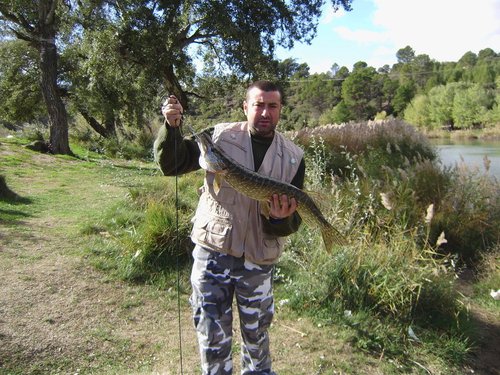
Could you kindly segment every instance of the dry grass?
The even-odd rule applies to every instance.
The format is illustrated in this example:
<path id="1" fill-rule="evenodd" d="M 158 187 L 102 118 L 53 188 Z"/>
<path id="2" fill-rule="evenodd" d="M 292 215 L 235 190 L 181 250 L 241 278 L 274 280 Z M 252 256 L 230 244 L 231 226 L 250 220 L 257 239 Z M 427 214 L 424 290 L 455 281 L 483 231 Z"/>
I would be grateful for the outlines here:
<path id="1" fill-rule="evenodd" d="M 348 151 L 356 154 L 366 150 L 367 146 L 376 144 L 382 139 L 395 145 L 406 142 L 410 139 L 416 143 L 426 144 L 426 137 L 412 126 L 399 119 L 391 119 L 385 120 L 362 122 L 351 122 L 338 125 L 328 125 L 312 128 L 305 128 L 298 131 L 289 132 L 290 137 L 299 140 L 301 143 L 308 144 L 308 140 L 321 137 L 327 144 L 334 145 L 344 145 Z"/>

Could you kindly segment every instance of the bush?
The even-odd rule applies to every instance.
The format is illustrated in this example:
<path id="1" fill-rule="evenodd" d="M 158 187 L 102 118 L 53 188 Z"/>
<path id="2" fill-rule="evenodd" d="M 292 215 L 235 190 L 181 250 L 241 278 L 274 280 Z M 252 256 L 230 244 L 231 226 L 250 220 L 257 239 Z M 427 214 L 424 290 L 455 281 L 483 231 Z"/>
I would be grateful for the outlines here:
<path id="1" fill-rule="evenodd" d="M 163 204 L 156 202 L 151 202 L 147 208 L 143 220 L 134 232 L 123 239 L 126 251 L 124 261 L 121 266 L 123 275 L 125 279 L 136 281 L 147 281 L 160 275 L 171 274 L 178 267 L 183 267 L 190 259 L 191 242 L 189 238 L 190 226 L 188 221 L 177 222 L 175 202 L 167 202 Z"/>
<path id="2" fill-rule="evenodd" d="M 456 166 L 447 172 L 450 179 L 446 193 L 437 209 L 433 224 L 434 235 L 445 230 L 447 242 L 443 247 L 447 252 L 458 256 L 462 264 L 472 267 L 479 261 L 484 253 L 498 245 L 500 238 L 500 184 L 489 176 L 468 168 L 462 164 Z"/>
<path id="3" fill-rule="evenodd" d="M 291 136 L 304 146 L 309 153 L 314 152 L 313 141 L 321 138 L 328 150 L 327 162 L 332 173 L 342 176 L 348 176 L 352 174 L 350 158 L 356 158 L 361 169 L 370 177 L 379 178 L 382 166 L 388 166 L 392 168 L 404 167 L 414 160 L 436 159 L 437 154 L 426 138 L 413 127 L 399 120 L 391 119 L 384 121 L 372 121 L 361 123 L 348 123 L 340 125 L 329 125 L 321 127 L 301 129 L 295 132 L 291 132 Z"/>
<path id="4" fill-rule="evenodd" d="M 471 346 L 468 337 L 473 337 L 466 320 L 468 316 L 461 295 L 456 290 L 454 282 L 461 265 L 456 259 L 481 259 L 498 247 L 500 220 L 498 183 L 485 176 L 458 168 L 441 168 L 436 161 L 436 152 L 421 135 L 406 125 L 392 121 L 378 124 L 348 124 L 303 130 L 293 134 L 307 147 L 308 185 L 321 195 L 322 210 L 335 226 L 343 229 L 350 241 L 349 246 L 337 247 L 331 254 L 325 251 L 318 233 L 313 229 L 304 227 L 290 238 L 290 245 L 281 260 L 277 274 L 292 307 L 309 313 L 322 321 L 341 321 L 356 331 L 354 344 L 364 349 L 398 355 L 412 351 L 410 329 L 415 329 L 420 337 L 431 342 L 422 344 L 429 352 L 434 344 L 443 349 L 434 352 L 438 357 L 456 363 L 463 363 Z M 331 177 L 331 171 L 341 171 L 341 177 Z"/>
<path id="5" fill-rule="evenodd" d="M 153 282 L 162 287 L 173 285 L 176 277 L 176 270 L 184 272 L 186 267 L 190 260 L 190 253 L 192 246 L 189 236 L 191 226 L 189 218 L 195 208 L 197 200 L 196 186 L 201 184 L 200 175 L 192 174 L 178 179 L 177 196 L 174 178 L 158 179 L 156 183 L 147 185 L 140 188 L 131 189 L 128 197 L 129 201 L 121 204 L 109 212 L 104 212 L 100 223 L 88 225 L 82 232 L 91 235 L 99 235 L 99 240 L 91 246 L 90 251 L 100 259 L 94 261 L 100 268 L 113 269 L 116 275 L 122 279 L 138 282 Z"/>

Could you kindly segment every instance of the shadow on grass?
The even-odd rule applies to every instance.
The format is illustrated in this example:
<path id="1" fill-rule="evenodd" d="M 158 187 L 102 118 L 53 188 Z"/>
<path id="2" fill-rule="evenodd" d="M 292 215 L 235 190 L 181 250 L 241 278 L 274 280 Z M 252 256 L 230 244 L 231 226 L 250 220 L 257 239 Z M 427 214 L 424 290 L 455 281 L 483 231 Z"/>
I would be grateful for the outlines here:
<path id="1" fill-rule="evenodd" d="M 32 203 L 32 200 L 28 198 L 22 197 L 8 187 L 4 176 L 0 175 L 0 202 L 4 202 L 12 204 L 28 204 Z"/>
<path id="2" fill-rule="evenodd" d="M 15 205 L 23 205 L 30 204 L 33 202 L 32 199 L 24 197 L 22 197 L 16 194 L 15 196 L 6 197 L 4 196 L 0 196 L 0 202 L 3 202 Z"/>
<path id="3" fill-rule="evenodd" d="M 0 203 L 4 202 L 10 205 L 24 205 L 31 204 L 32 200 L 29 198 L 22 197 L 10 189 L 7 185 L 4 177 L 0 175 Z M 19 218 L 20 219 L 32 216 L 27 213 L 20 210 L 8 208 L 0 208 L 0 223 L 3 224 L 9 223 L 10 224 L 20 224 Z"/>
<path id="4" fill-rule="evenodd" d="M 27 218 L 32 217 L 32 215 L 18 210 L 0 208 L 0 225 L 13 226 L 19 227 L 28 225 L 26 222 L 22 220 Z"/>

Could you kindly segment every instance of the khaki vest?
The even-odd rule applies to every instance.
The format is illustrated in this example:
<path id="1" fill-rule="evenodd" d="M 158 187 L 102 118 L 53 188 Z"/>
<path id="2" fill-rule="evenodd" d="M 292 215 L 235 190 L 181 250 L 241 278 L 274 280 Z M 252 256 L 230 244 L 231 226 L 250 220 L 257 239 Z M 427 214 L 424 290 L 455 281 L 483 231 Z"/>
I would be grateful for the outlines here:
<path id="1" fill-rule="evenodd" d="M 285 243 L 285 238 L 268 235 L 263 232 L 262 219 L 260 212 L 260 203 L 241 194 L 224 181 L 221 186 L 220 191 L 216 194 L 213 187 L 214 174 L 207 171 L 204 182 L 198 206 L 194 217 L 191 238 L 194 243 L 213 250 L 239 257 L 243 256 L 252 262 L 258 264 L 272 264 L 276 262 L 281 254 Z M 296 174 L 304 151 L 276 131 L 273 141 L 268 150 L 258 171 L 262 175 L 269 176 L 290 183 Z M 255 171 L 254 165 L 251 139 L 246 122 L 220 124 L 216 125 L 212 138 L 217 145 L 222 148 L 225 153 L 240 164 Z"/>

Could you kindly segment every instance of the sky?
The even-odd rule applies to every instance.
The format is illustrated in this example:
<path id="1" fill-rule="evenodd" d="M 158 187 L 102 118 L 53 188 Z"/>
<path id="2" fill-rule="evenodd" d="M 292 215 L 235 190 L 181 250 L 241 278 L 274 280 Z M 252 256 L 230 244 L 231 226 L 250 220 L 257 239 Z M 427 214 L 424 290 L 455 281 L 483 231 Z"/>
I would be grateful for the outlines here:
<path id="1" fill-rule="evenodd" d="M 299 63 L 307 63 L 311 73 L 328 72 L 334 63 L 346 67 L 351 71 L 356 62 L 363 61 L 376 69 L 386 64 L 390 66 L 397 62 L 396 54 L 399 49 L 409 46 L 415 51 L 416 55 L 427 54 L 430 58 L 440 62 L 457 61 L 468 51 L 476 53 L 485 48 L 492 48 L 495 52 L 500 53 L 500 0 L 353 0 L 351 12 L 347 12 L 342 9 L 334 13 L 329 0 L 326 0 L 327 4 L 319 21 L 317 35 L 310 45 L 299 43 L 291 50 L 285 50 L 281 48 L 276 51 L 279 59 L 293 58 Z"/>

